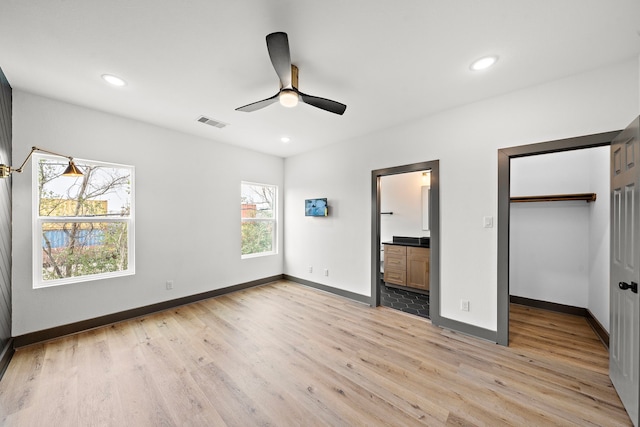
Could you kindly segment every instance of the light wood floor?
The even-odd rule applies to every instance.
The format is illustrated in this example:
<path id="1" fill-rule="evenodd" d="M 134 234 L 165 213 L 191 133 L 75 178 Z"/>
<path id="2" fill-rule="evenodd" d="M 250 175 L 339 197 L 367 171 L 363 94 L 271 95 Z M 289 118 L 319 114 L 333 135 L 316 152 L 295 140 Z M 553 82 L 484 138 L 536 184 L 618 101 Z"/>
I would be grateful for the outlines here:
<path id="1" fill-rule="evenodd" d="M 584 319 L 516 306 L 511 310 L 511 344 L 508 348 L 434 327 L 426 320 L 383 307 L 374 308 L 299 285 L 282 281 L 18 350 L 0 384 L 0 423 L 10 426 L 317 426 L 522 425 L 631 425 L 607 376 L 608 355 Z"/>

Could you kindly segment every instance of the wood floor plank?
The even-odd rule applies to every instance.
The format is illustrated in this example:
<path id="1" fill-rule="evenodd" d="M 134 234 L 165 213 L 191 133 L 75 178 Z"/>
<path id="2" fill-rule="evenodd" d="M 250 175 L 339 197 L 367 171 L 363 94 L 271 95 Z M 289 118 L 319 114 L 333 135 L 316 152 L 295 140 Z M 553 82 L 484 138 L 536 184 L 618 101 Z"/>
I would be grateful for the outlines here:
<path id="1" fill-rule="evenodd" d="M 149 426 L 160 425 L 169 426 L 176 425 L 168 409 L 161 390 L 155 380 L 155 376 L 164 374 L 152 372 L 146 363 L 136 363 L 128 364 L 121 360 L 121 365 L 115 369 L 113 375 L 118 391 L 118 400 L 102 403 L 112 405 L 119 404 L 126 418 L 125 426 Z M 132 349 L 132 353 L 142 353 L 143 343 Z M 142 359 L 142 354 L 133 357 L 133 361 Z"/>
<path id="2" fill-rule="evenodd" d="M 608 353 L 583 318 L 513 305 L 511 311 L 511 342 L 508 348 L 433 326 L 428 320 L 382 307 L 375 308 L 291 282 L 279 281 L 18 350 L 0 384 L 0 425 L 21 426 L 55 425 L 182 426 L 251 426 L 255 425 L 304 426 L 386 425 L 395 426 L 632 425 L 608 379 Z"/>
<path id="3" fill-rule="evenodd" d="M 108 342 L 104 339 L 92 342 L 81 340 L 78 346 L 78 368 L 77 372 L 78 386 L 78 420 L 92 420 L 93 425 L 125 425 L 125 419 L 123 411 L 118 398 L 118 385 L 115 378 L 111 375 L 114 365 L 111 356 Z M 115 404 L 102 405 L 106 401 L 113 401 Z"/>
<path id="4" fill-rule="evenodd" d="M 19 393 L 15 393 L 14 390 L 0 388 L 0 413 L 11 414 L 26 409 L 32 404 L 36 389 L 40 382 L 36 380 L 41 373 L 44 356 L 45 348 L 43 344 L 34 345 L 26 349 L 24 357 L 16 358 L 12 359 L 12 369 L 5 372 L 3 380 L 6 384 L 15 384 L 22 383 Z"/>
<path id="5" fill-rule="evenodd" d="M 77 373 L 77 347 L 78 337 L 66 337 L 45 344 L 45 354 L 42 369 L 31 407 L 40 409 L 34 413 L 38 417 L 30 421 L 37 425 L 42 425 L 46 422 L 50 425 L 63 425 L 67 424 L 78 425 L 79 404 Z"/>

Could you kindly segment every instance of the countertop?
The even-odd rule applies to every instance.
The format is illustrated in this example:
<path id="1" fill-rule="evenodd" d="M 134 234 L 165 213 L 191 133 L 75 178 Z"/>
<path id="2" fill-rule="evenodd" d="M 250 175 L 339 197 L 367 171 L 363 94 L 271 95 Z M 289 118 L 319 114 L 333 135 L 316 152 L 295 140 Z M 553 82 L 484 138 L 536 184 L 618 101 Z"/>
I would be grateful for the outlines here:
<path id="1" fill-rule="evenodd" d="M 389 245 L 404 246 L 417 247 L 430 248 L 430 241 L 425 244 L 412 243 L 398 242 L 394 242 L 390 241 L 392 242 L 382 242 L 383 245 Z"/>

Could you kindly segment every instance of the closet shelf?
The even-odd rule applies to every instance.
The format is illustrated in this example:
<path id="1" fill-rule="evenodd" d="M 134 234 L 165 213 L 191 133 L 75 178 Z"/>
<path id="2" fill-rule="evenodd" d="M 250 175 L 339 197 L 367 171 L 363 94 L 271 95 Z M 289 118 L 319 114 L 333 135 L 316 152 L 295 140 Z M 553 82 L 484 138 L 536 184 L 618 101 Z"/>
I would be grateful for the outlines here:
<path id="1" fill-rule="evenodd" d="M 511 197 L 510 200 L 513 203 L 540 202 L 567 201 L 579 201 L 592 202 L 596 201 L 596 193 L 583 193 L 579 194 L 574 194 L 552 195 L 530 196 L 525 196 Z"/>

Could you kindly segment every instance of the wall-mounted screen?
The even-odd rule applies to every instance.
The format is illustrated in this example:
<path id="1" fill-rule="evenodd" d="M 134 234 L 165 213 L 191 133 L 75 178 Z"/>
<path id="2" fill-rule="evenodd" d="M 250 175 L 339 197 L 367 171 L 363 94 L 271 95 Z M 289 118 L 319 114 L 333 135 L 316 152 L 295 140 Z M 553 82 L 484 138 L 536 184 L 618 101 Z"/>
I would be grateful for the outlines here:
<path id="1" fill-rule="evenodd" d="M 305 216 L 323 217 L 328 216 L 328 212 L 327 199 L 325 198 L 318 198 L 314 199 L 305 199 Z"/>

